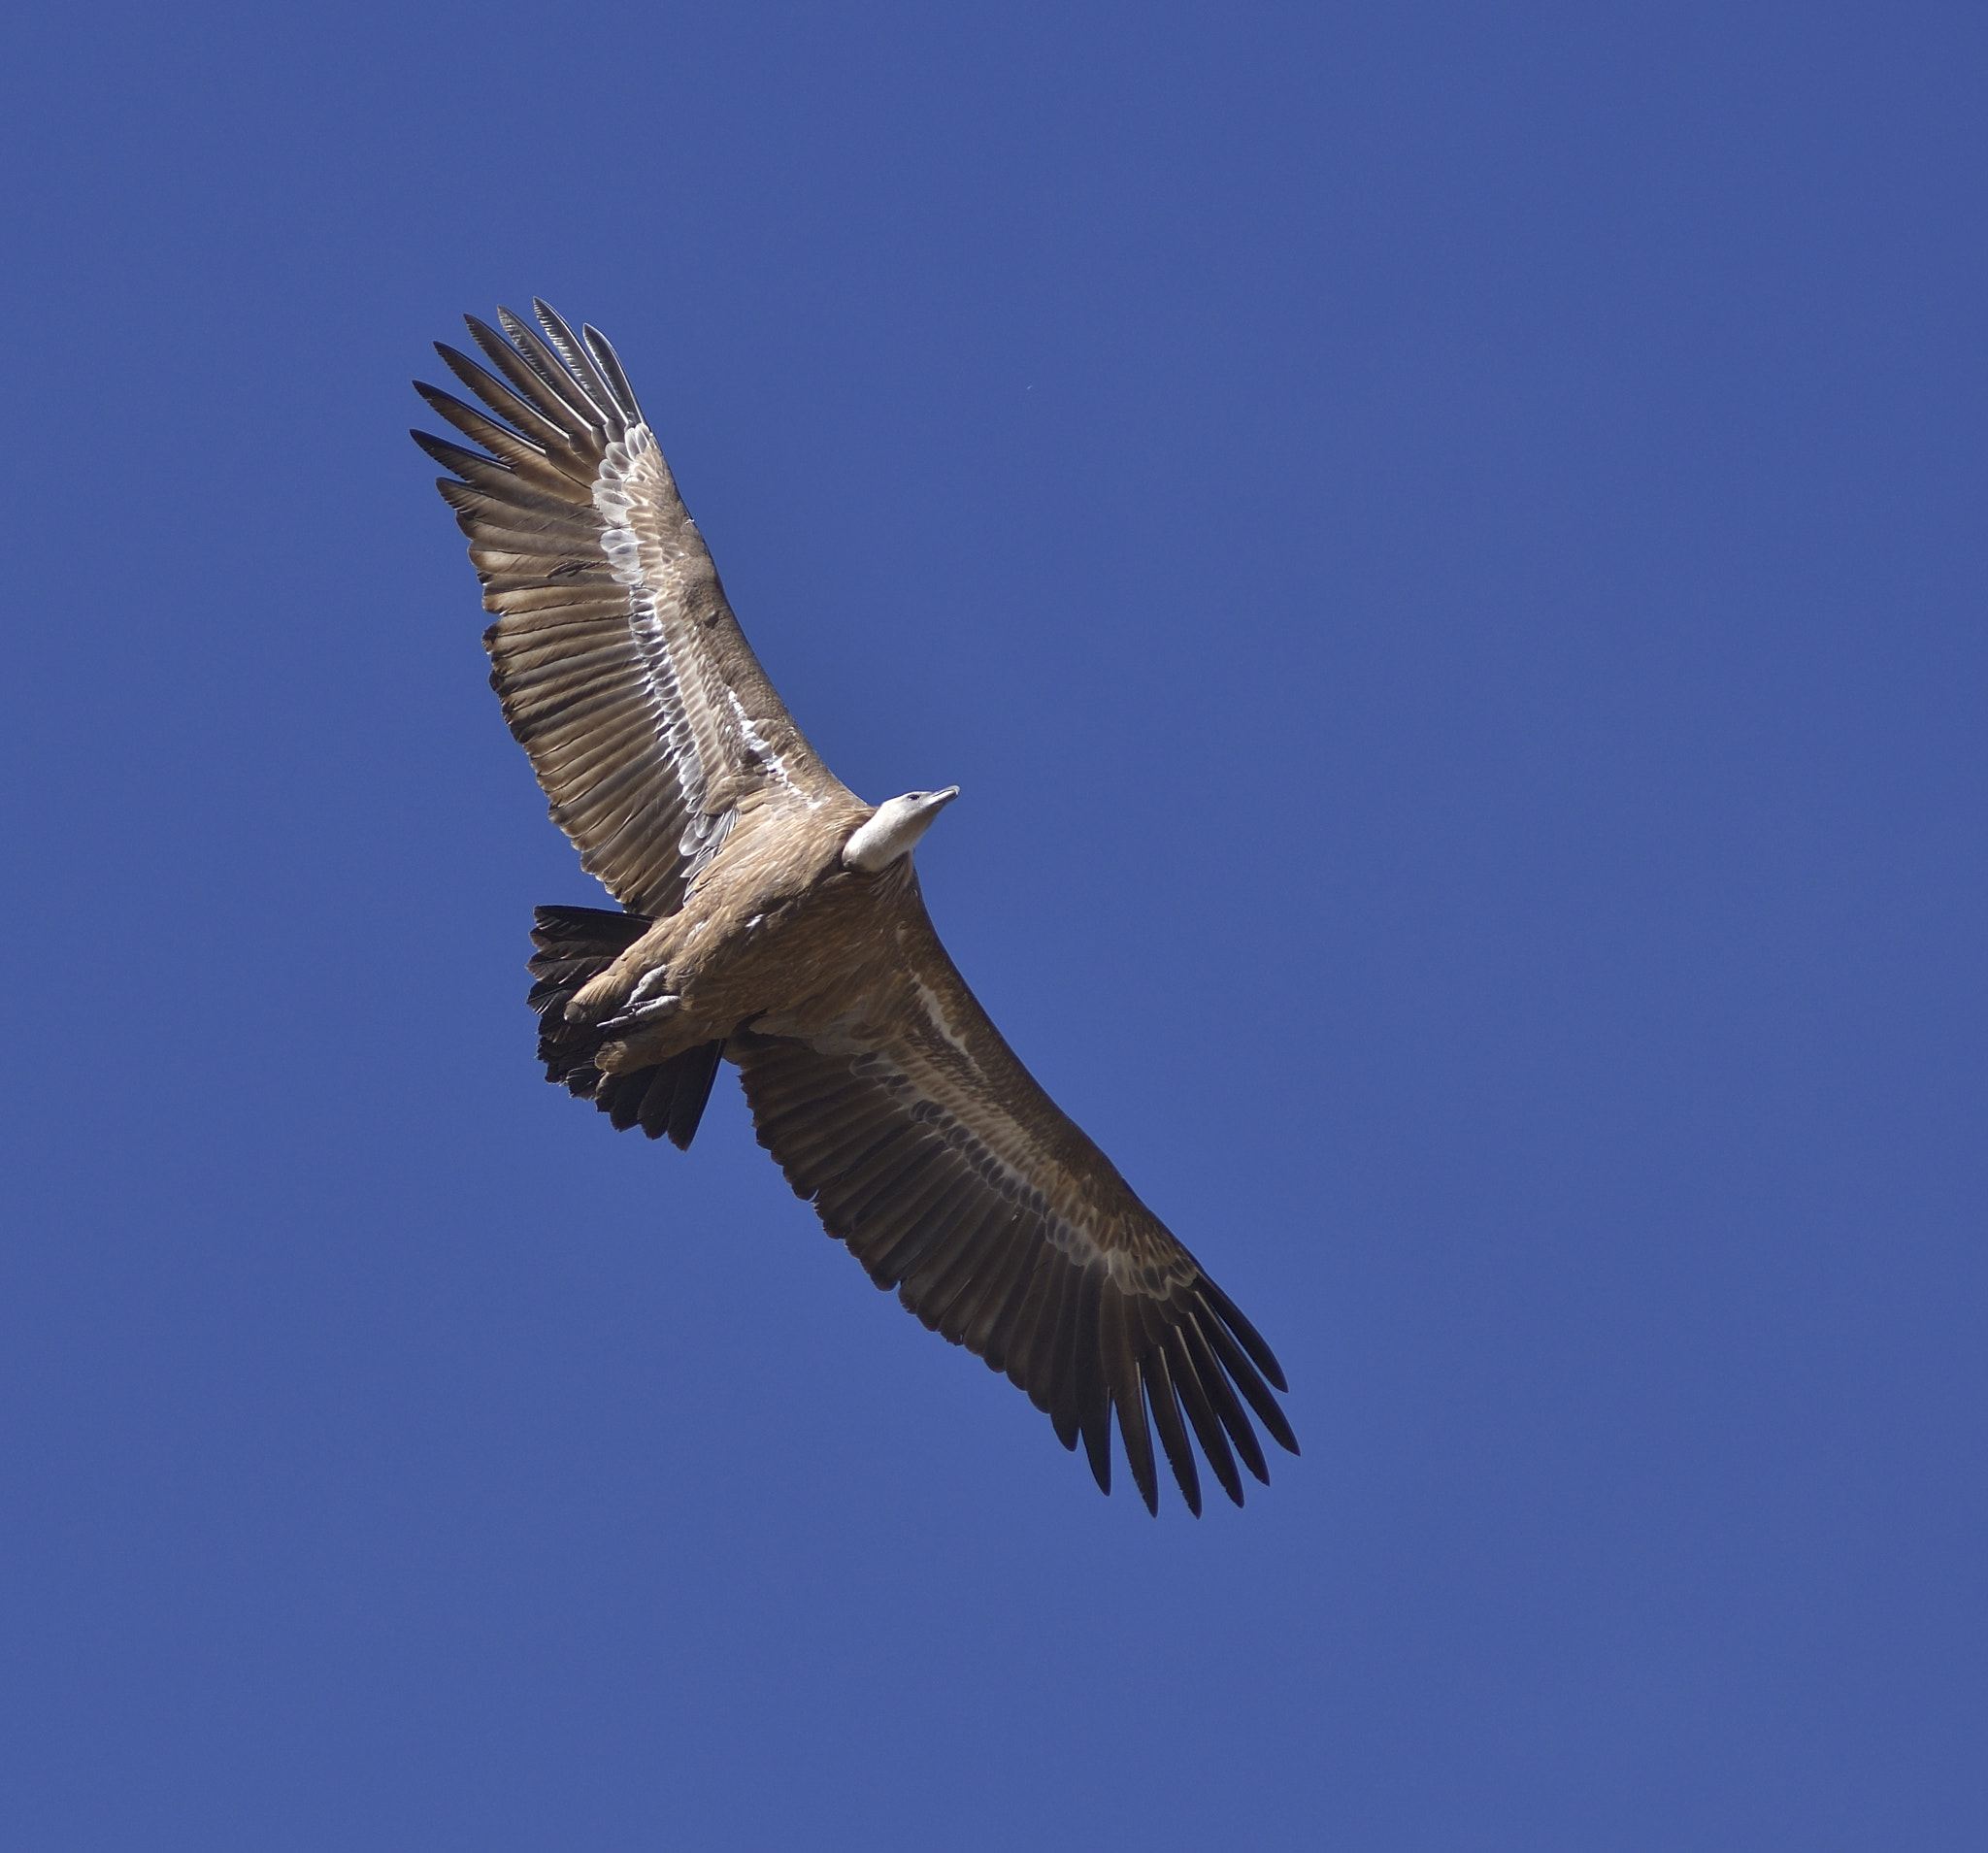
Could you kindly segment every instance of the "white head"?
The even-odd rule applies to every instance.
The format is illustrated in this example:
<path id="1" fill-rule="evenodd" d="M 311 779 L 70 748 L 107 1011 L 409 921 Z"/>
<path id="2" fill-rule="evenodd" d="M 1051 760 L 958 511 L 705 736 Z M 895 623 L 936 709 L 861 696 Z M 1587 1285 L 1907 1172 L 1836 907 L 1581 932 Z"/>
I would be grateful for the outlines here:
<path id="1" fill-rule="evenodd" d="M 878 873 L 900 857 L 909 854 L 942 810 L 960 794 L 958 786 L 931 792 L 915 791 L 891 799 L 879 806 L 870 819 L 853 832 L 843 850 L 843 861 L 863 873 Z"/>

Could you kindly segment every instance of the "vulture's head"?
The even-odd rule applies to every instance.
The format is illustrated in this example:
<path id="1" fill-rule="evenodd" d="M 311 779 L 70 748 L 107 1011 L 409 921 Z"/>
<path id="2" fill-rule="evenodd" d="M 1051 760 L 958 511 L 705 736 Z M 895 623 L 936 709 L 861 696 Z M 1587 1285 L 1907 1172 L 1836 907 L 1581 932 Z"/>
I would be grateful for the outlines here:
<path id="1" fill-rule="evenodd" d="M 843 853 L 844 863 L 861 872 L 876 874 L 911 851 L 942 810 L 960 794 L 957 785 L 936 791 L 914 791 L 886 801 L 849 837 Z"/>

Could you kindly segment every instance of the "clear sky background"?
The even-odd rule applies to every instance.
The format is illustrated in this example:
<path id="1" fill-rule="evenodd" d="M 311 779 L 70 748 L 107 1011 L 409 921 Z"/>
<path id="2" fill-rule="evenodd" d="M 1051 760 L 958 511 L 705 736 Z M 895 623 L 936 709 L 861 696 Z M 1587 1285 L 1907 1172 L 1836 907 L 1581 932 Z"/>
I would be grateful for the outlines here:
<path id="1" fill-rule="evenodd" d="M 525 7 L 49 9 L 14 20 L 0 82 L 7 184 L 5 1231 L 0 1278 L 0 1840 L 20 1849 L 1974 1849 L 1988 1843 L 1984 1447 L 1984 395 L 1987 17 L 1976 6 Z M 434 339 L 536 291 L 616 341 L 763 661 L 825 758 L 861 794 L 964 786 L 918 858 L 940 931 L 1010 1041 L 1276 1345 L 1304 1450 L 1240 1511 L 1103 1498 L 1024 1399 L 879 1296 L 757 1150 L 730 1070 L 689 1156 L 624 1136 L 538 1078 L 522 965 L 533 904 L 595 901 L 486 691 L 475 581 L 408 427 Z"/>

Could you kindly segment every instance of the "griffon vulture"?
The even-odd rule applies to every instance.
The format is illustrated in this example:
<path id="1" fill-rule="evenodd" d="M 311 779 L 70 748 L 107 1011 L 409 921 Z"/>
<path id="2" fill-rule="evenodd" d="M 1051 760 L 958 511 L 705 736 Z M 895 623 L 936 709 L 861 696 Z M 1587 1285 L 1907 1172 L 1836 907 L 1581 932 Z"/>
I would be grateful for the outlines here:
<path id="1" fill-rule="evenodd" d="M 1098 1486 L 1110 1491 L 1111 1416 L 1145 1506 L 1158 1509 L 1152 1428 L 1191 1510 L 1202 1505 L 1192 1438 L 1232 1501 L 1243 1499 L 1237 1462 L 1268 1479 L 1249 1411 L 1286 1450 L 1297 1444 L 1272 1391 L 1286 1380 L 1263 1339 L 1016 1059 L 954 968 L 924 910 L 911 851 L 957 789 L 910 792 L 874 807 L 851 794 L 817 758 L 754 658 L 614 352 L 591 327 L 578 336 L 542 302 L 535 328 L 500 310 L 500 330 L 468 318 L 482 362 L 438 343 L 440 355 L 488 413 L 422 383 L 426 403 L 477 449 L 416 431 L 418 443 L 450 473 L 438 483 L 465 534 L 492 622 L 484 636 L 505 715 L 550 800 L 550 813 L 622 910 L 539 909 L 530 966 L 547 1075 L 628 1128 L 688 1147 L 722 1058 L 739 1067 L 759 1140 L 832 1234 L 921 1321 L 1003 1373 L 1046 1414 L 1067 1450 L 1081 1438 Z"/>

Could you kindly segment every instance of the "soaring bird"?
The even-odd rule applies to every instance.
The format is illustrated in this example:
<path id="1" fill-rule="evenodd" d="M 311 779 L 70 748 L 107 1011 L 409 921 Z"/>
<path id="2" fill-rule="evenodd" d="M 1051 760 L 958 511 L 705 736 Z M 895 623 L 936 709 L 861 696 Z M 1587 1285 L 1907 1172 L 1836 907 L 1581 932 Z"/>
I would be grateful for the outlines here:
<path id="1" fill-rule="evenodd" d="M 1286 1379 L 1259 1333 L 1019 1062 L 956 971 L 927 916 L 911 850 L 958 789 L 914 790 L 872 807 L 846 789 L 813 753 L 754 657 L 613 347 L 535 301 L 537 328 L 500 308 L 497 327 L 465 317 L 484 363 L 439 342 L 437 352 L 487 412 L 416 381 L 429 407 L 477 449 L 418 430 L 481 581 L 494 689 L 562 828 L 622 910 L 552 906 L 536 910 L 532 991 L 547 1075 L 629 1128 L 689 1147 L 722 1059 L 739 1068 L 759 1142 L 878 1287 L 1027 1393 L 1069 1451 L 1081 1439 L 1099 1488 L 1110 1491 L 1112 1418 L 1144 1506 L 1158 1512 L 1153 1429 L 1190 1510 L 1202 1510 L 1193 1439 L 1231 1501 L 1243 1503 L 1238 1463 L 1269 1479 L 1249 1411 L 1285 1450 L 1298 1445 L 1273 1392 Z"/>

